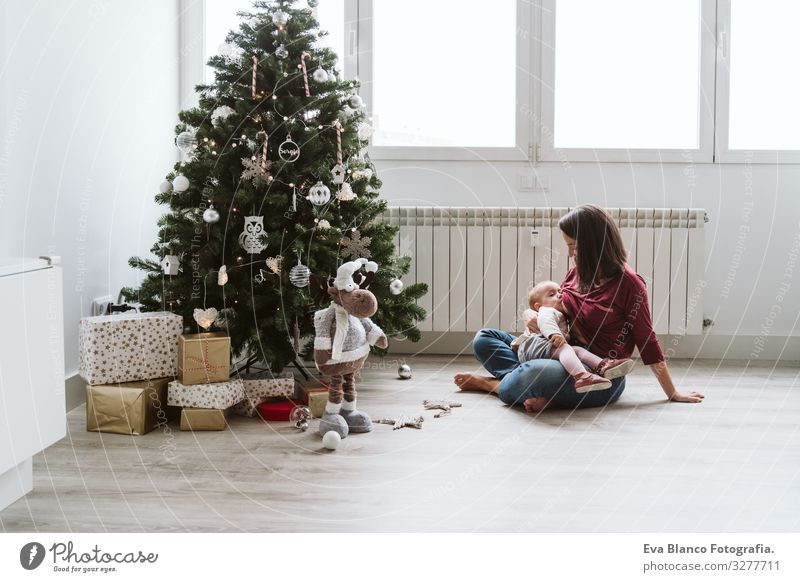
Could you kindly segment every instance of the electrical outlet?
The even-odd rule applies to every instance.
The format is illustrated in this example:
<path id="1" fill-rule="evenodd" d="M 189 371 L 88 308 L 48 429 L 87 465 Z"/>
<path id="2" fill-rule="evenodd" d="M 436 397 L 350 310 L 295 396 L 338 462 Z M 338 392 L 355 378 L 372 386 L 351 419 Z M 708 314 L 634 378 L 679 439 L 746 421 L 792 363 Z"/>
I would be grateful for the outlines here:
<path id="1" fill-rule="evenodd" d="M 109 295 L 98 297 L 93 299 L 91 307 L 93 316 L 101 315 L 105 315 L 107 312 L 108 306 L 113 302 L 113 298 Z"/>

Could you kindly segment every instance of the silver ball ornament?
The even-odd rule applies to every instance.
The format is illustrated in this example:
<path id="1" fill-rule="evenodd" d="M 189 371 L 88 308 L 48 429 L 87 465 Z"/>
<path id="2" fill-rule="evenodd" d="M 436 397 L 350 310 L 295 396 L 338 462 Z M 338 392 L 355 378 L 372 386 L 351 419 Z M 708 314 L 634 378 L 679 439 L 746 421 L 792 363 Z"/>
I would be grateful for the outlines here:
<path id="1" fill-rule="evenodd" d="M 274 55 L 279 59 L 283 59 L 287 58 L 289 54 L 288 51 L 283 44 L 280 44 L 276 49 Z"/>
<path id="2" fill-rule="evenodd" d="M 349 106 L 353 109 L 360 109 L 363 105 L 363 101 L 359 95 L 354 94 L 349 97 L 348 102 Z"/>
<path id="3" fill-rule="evenodd" d="M 298 264 L 296 265 L 290 270 L 289 277 L 290 282 L 296 287 L 300 288 L 307 287 L 309 284 L 311 272 L 309 268 L 298 261 Z"/>
<path id="4" fill-rule="evenodd" d="M 404 363 L 399 366 L 398 371 L 398 377 L 401 379 L 410 379 L 412 375 L 412 371 L 409 365 Z"/>
<path id="5" fill-rule="evenodd" d="M 211 204 L 203 213 L 203 221 L 209 224 L 213 224 L 218 222 L 220 218 L 219 212 Z"/>
<path id="6" fill-rule="evenodd" d="M 177 135 L 175 139 L 175 144 L 184 155 L 188 155 L 193 150 L 197 144 L 197 139 L 194 133 L 190 131 L 185 131 Z"/>
<path id="7" fill-rule="evenodd" d="M 328 74 L 323 68 L 318 68 L 313 72 L 312 77 L 315 82 L 320 83 L 324 83 L 328 81 Z"/>
<path id="8" fill-rule="evenodd" d="M 389 288 L 390 292 L 394 295 L 399 295 L 403 291 L 404 285 L 402 281 L 398 278 L 394 278 L 389 284 Z"/>

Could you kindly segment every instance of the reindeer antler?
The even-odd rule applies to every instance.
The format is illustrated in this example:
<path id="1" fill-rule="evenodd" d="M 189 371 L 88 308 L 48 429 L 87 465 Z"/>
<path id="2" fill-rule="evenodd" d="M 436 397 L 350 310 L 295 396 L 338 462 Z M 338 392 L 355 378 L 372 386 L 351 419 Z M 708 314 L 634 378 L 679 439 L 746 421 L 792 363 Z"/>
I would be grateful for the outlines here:
<path id="1" fill-rule="evenodd" d="M 321 305 L 330 299 L 327 291 L 329 286 L 328 277 L 321 277 L 313 273 L 310 276 L 310 289 L 313 299 L 316 304 Z"/>
<path id="2" fill-rule="evenodd" d="M 368 261 L 364 260 L 365 264 L 366 275 L 361 276 L 359 283 L 359 289 L 368 289 L 370 285 L 374 279 L 378 266 L 374 261 Z"/>

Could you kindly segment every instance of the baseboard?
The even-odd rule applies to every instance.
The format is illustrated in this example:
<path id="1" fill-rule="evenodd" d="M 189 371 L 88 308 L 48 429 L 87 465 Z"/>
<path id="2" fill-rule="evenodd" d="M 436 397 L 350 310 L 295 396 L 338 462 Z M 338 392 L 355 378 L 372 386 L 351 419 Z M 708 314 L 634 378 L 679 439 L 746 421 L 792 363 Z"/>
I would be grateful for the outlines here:
<path id="1" fill-rule="evenodd" d="M 85 403 L 86 399 L 86 381 L 76 372 L 71 373 L 73 374 L 67 376 L 65 383 L 65 398 L 66 410 L 67 412 Z"/>
<path id="2" fill-rule="evenodd" d="M 740 335 L 732 336 L 706 334 L 698 336 L 661 336 L 659 340 L 668 358 L 690 359 L 737 360 L 756 360 L 775 361 L 784 364 L 800 364 L 800 336 L 769 337 Z M 417 343 L 394 339 L 390 339 L 390 355 L 455 355 L 472 353 L 471 344 L 475 334 L 464 332 L 422 332 L 422 339 Z"/>

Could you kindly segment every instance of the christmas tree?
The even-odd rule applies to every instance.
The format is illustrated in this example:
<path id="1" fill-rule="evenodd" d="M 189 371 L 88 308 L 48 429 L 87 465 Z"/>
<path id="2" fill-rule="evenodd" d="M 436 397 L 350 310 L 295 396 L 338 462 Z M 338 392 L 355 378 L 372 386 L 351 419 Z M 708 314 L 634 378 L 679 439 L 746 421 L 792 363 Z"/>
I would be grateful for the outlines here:
<path id="1" fill-rule="evenodd" d="M 380 264 L 370 289 L 380 301 L 374 320 L 389 335 L 402 335 L 415 342 L 421 336 L 414 323 L 425 317 L 425 311 L 414 302 L 428 290 L 424 282 L 403 287 L 400 277 L 409 271 L 410 257 L 398 257 L 393 242 L 397 229 L 378 220 L 387 204 L 378 198 L 381 183 L 365 150 L 372 128 L 358 93 L 359 82 L 343 80 L 333 51 L 320 45 L 321 33 L 313 9 L 297 6 L 295 0 L 277 2 L 255 1 L 253 13 L 240 12 L 240 29 L 229 33 L 218 54 L 207 62 L 217 72 L 213 84 L 197 86 L 199 106 L 180 112 L 175 141 L 184 156 L 161 186 L 155 201 L 170 208 L 159 221 L 159 239 L 151 250 L 159 259 L 130 258 L 130 266 L 147 272 L 138 289 L 125 289 L 122 293 L 148 311 L 168 310 L 182 315 L 187 327 L 200 332 L 193 316 L 195 309 L 218 309 L 217 327 L 228 332 L 239 365 L 264 362 L 277 372 L 304 350 L 300 339 L 313 335 L 313 312 L 329 300 L 321 291 L 341 263 L 363 256 Z"/>

